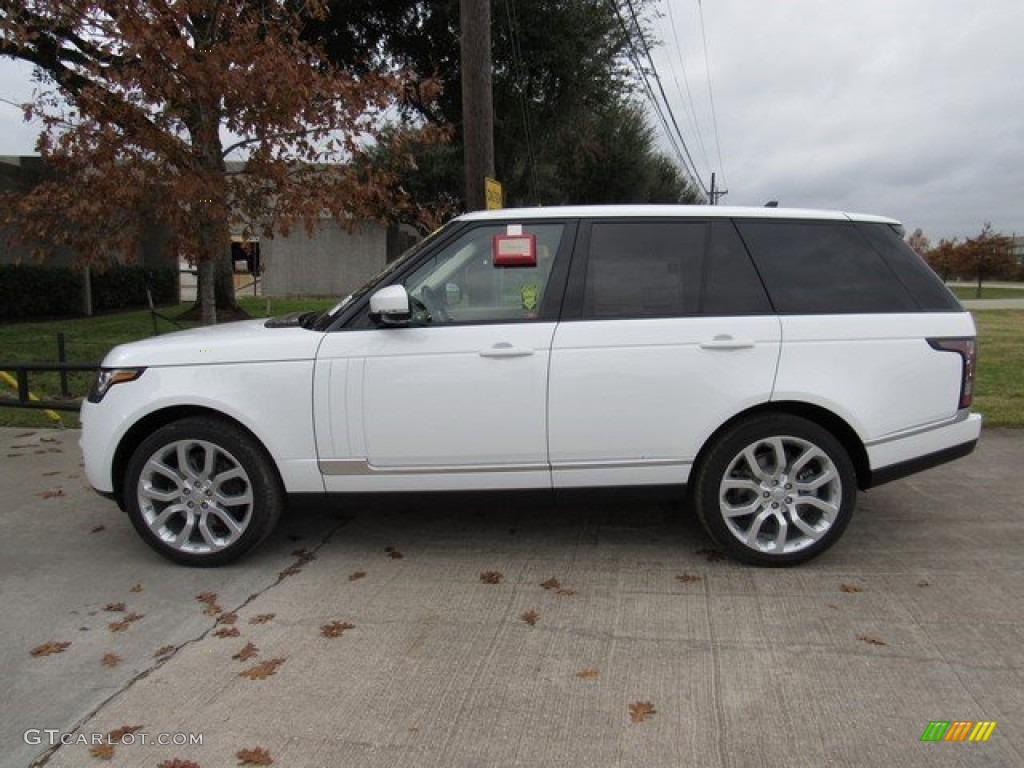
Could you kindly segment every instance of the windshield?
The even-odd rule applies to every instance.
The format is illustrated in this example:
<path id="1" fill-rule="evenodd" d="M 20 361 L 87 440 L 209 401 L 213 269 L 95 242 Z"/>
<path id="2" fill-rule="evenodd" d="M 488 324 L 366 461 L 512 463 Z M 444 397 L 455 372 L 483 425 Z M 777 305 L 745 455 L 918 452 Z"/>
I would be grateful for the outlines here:
<path id="1" fill-rule="evenodd" d="M 396 272 L 413 258 L 424 247 L 436 240 L 440 233 L 448 229 L 448 224 L 437 229 L 425 238 L 408 249 L 397 258 L 385 266 L 382 270 L 340 301 L 330 309 L 316 317 L 309 326 L 312 330 L 325 331 L 344 309 L 360 299 L 375 285 L 386 280 L 388 276 Z"/>

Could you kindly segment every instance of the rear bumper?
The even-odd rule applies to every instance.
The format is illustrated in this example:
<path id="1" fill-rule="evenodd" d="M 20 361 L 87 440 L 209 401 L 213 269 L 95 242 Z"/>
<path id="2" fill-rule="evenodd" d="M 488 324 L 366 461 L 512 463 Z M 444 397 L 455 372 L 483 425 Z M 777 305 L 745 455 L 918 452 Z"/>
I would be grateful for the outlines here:
<path id="1" fill-rule="evenodd" d="M 870 476 L 865 488 L 869 488 L 914 474 L 968 455 L 973 451 L 980 436 L 982 421 L 981 414 L 968 414 L 949 423 L 901 437 L 882 441 L 866 446 L 870 467 Z"/>

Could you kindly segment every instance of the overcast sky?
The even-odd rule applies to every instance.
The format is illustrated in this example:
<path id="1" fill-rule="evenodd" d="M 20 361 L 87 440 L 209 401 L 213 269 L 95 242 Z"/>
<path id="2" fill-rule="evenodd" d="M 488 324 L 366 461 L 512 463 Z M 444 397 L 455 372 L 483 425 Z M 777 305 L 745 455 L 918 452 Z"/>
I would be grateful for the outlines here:
<path id="1" fill-rule="evenodd" d="M 756 206 L 775 198 L 784 206 L 800 206 L 886 214 L 902 220 L 910 231 L 919 226 L 932 238 L 975 235 L 988 220 L 1000 231 L 1024 234 L 1024 1 L 1012 0 L 702 0 L 722 158 L 729 194 L 722 203 Z M 657 27 L 664 44 L 655 54 L 655 63 L 702 176 L 709 182 L 710 169 L 720 170 L 709 106 L 696 0 L 657 0 L 662 15 Z M 685 87 L 676 50 L 681 50 L 697 120 L 710 163 L 705 162 L 684 104 Z"/>
<path id="2" fill-rule="evenodd" d="M 655 24 L 663 43 L 653 56 L 687 144 L 706 183 L 715 169 L 730 191 L 723 204 L 756 206 L 774 198 L 784 206 L 826 208 L 891 215 L 911 229 L 921 227 L 932 238 L 975 235 L 986 220 L 1003 232 L 1024 234 L 1024 0 L 702 0 L 720 143 L 712 126 L 697 0 L 655 0 L 662 17 Z M 23 123 L 20 110 L 0 101 L 0 155 L 32 153 L 38 125 Z M 31 97 L 30 68 L 0 57 L 0 99 L 19 103 Z"/>

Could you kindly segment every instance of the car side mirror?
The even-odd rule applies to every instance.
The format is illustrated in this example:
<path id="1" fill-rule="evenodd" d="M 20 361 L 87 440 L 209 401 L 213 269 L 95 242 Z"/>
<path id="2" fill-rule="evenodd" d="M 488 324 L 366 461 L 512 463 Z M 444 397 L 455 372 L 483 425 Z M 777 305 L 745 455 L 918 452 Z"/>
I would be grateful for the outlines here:
<path id="1" fill-rule="evenodd" d="M 370 320 L 379 326 L 400 327 L 408 325 L 411 320 L 411 313 L 409 295 L 403 285 L 389 285 L 375 292 L 370 298 Z"/>

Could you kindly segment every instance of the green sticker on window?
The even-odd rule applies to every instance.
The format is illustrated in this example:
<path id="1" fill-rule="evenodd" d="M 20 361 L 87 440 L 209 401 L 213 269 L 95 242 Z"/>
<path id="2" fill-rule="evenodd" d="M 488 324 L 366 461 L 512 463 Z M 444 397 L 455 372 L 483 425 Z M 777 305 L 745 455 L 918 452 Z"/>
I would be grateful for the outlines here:
<path id="1" fill-rule="evenodd" d="M 539 295 L 539 290 L 537 284 L 526 284 L 521 289 L 521 297 L 522 307 L 527 310 L 532 310 L 536 309 Z"/>

